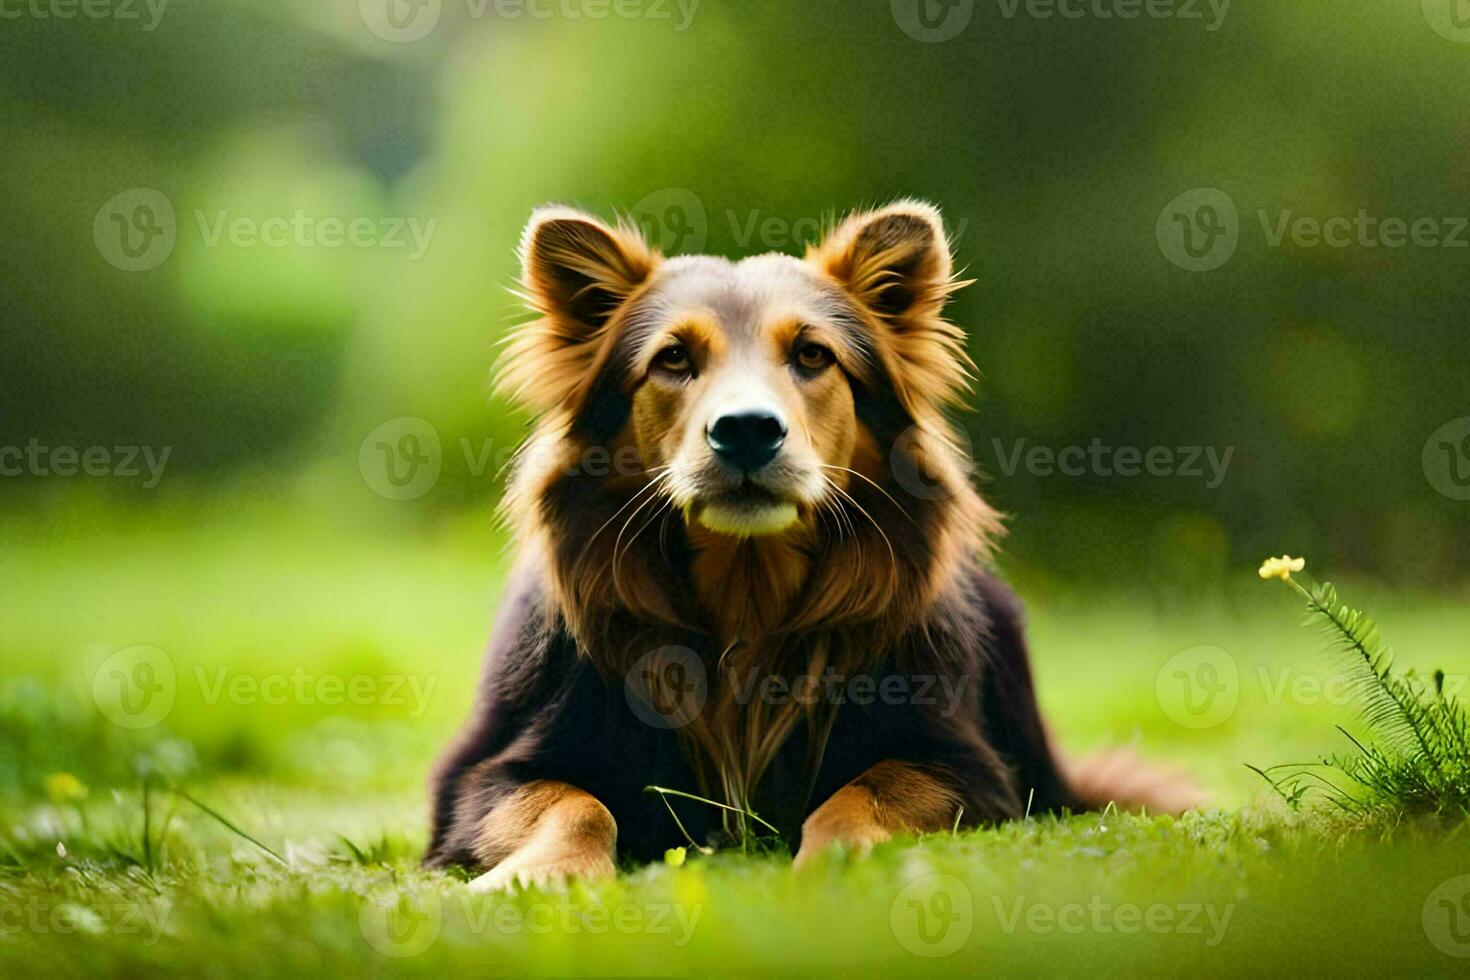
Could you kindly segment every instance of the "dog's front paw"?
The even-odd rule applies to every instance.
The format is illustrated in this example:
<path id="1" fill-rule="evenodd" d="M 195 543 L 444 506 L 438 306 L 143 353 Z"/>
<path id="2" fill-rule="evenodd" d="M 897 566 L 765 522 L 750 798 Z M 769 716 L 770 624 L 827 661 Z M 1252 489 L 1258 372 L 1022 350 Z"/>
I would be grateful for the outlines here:
<path id="1" fill-rule="evenodd" d="M 839 826 L 810 826 L 803 827 L 802 842 L 793 863 L 793 869 L 799 872 L 808 867 L 822 855 L 839 846 L 849 854 L 864 856 L 876 845 L 889 839 L 891 835 L 876 824 L 858 823 L 849 823 Z"/>
<path id="2" fill-rule="evenodd" d="M 555 855 L 543 855 L 527 850 L 512 854 L 494 868 L 471 881 L 468 887 L 472 893 L 486 893 L 509 890 L 517 886 L 526 887 L 534 886 L 543 889 L 563 887 L 568 879 L 599 880 L 615 877 L 616 870 L 611 857 L 604 852 L 566 853 Z"/>

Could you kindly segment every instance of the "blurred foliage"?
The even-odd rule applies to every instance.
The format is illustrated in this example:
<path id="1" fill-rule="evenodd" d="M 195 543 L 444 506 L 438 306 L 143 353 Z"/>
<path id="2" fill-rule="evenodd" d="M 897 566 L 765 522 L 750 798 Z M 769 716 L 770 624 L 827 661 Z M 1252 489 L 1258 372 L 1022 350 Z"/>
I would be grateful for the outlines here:
<path id="1" fill-rule="evenodd" d="M 887 0 L 702 1 L 685 31 L 672 19 L 495 17 L 493 5 L 446 2 L 441 23 L 422 41 L 392 44 L 365 28 L 358 3 L 170 2 L 154 30 L 115 19 L 19 17 L 0 30 L 0 186 L 7 202 L 0 239 L 0 445 L 172 445 L 169 476 L 143 509 L 246 484 L 257 495 L 370 496 L 355 468 L 362 438 L 384 419 L 415 415 L 435 425 L 444 443 L 444 474 L 431 494 L 394 512 L 414 519 L 494 503 L 494 469 L 471 466 L 464 453 L 512 447 L 525 421 L 486 395 L 495 342 L 519 315 L 509 294 L 517 235 L 533 205 L 555 199 L 610 214 L 646 200 L 695 199 L 706 215 L 704 250 L 735 256 L 798 244 L 828 214 L 911 194 L 941 204 L 956 235 L 957 259 L 978 282 L 954 303 L 984 375 L 975 413 L 965 419 L 991 495 L 1014 516 L 1011 552 L 1036 575 L 1212 585 L 1233 565 L 1284 549 L 1362 573 L 1428 580 L 1463 577 L 1467 505 L 1434 492 L 1419 462 L 1428 434 L 1466 412 L 1465 252 L 1451 249 L 1269 246 L 1258 215 L 1442 217 L 1464 214 L 1470 152 L 1455 84 L 1470 75 L 1470 47 L 1437 37 L 1417 4 L 1235 3 L 1218 31 L 1199 21 L 1005 18 L 996 4 L 978 3 L 969 29 L 946 43 L 921 43 L 898 29 Z M 1028 445 L 1235 447 L 1228 478 L 1213 490 L 1196 478 L 1004 474 L 994 448 Z M 222 211 L 259 222 L 301 210 L 318 217 L 433 220 L 426 250 L 210 244 L 204 226 Z M 1240 250 L 1224 268 L 1197 274 L 1170 265 L 1153 233 L 1164 203 L 1195 187 L 1220 187 L 1240 207 Z M 135 186 L 161 191 L 178 215 L 177 247 L 159 268 L 130 274 L 106 262 L 91 236 L 102 203 Z M 13 508 L 45 507 L 57 481 L 6 478 L 0 492 Z M 136 485 L 100 479 L 94 489 L 127 497 Z"/>

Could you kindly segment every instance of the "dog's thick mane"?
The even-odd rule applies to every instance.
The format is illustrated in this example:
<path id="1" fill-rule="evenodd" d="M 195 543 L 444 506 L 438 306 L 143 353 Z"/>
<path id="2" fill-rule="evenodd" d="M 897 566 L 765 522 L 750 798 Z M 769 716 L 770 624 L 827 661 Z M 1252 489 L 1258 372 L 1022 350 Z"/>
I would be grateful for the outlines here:
<path id="1" fill-rule="evenodd" d="M 664 259 L 627 226 L 614 228 L 616 276 L 590 266 L 581 251 L 562 256 L 573 276 L 550 279 L 527 262 L 523 290 L 538 317 L 514 331 L 499 372 L 499 387 L 537 414 L 532 433 L 518 455 L 503 506 L 524 547 L 538 557 L 556 610 L 583 651 L 606 675 L 620 678 L 649 651 L 673 644 L 699 651 L 711 669 L 711 706 L 683 734 L 705 786 L 734 802 L 747 800 L 771 759 L 803 716 L 819 729 L 825 723 L 795 703 L 778 708 L 754 700 L 738 705 L 727 690 L 750 670 L 794 677 L 830 668 L 847 675 L 873 669 L 912 631 L 929 631 L 934 613 L 1001 533 L 1000 519 L 969 483 L 969 465 L 944 414 L 968 392 L 971 367 L 961 330 L 943 318 L 943 306 L 957 288 L 938 215 L 925 205 L 905 202 L 877 212 L 850 217 L 805 256 L 867 339 L 865 364 L 851 382 L 861 430 L 846 493 L 804 526 L 777 538 L 725 539 L 686 527 L 640 462 L 628 431 L 632 384 L 621 343 Z"/>

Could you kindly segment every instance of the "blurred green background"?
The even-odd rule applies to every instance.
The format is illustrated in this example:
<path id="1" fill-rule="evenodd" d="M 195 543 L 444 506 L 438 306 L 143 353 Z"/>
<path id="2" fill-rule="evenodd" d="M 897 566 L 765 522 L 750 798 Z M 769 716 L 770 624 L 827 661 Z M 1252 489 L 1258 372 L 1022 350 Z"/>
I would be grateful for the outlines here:
<path id="1" fill-rule="evenodd" d="M 1470 6 L 1457 0 L 1067 1 L 1065 9 L 1018 0 L 528 0 L 154 0 L 0 0 L 0 731 L 0 871 L 47 901 L 95 902 L 121 881 L 180 902 L 178 942 L 161 954 L 127 943 L 38 946 L 73 967 L 217 969 L 281 948 L 285 973 L 357 955 L 357 878 L 303 934 L 299 899 L 351 841 L 358 864 L 410 869 L 425 837 L 423 782 L 431 758 L 463 717 L 508 559 L 494 515 L 503 465 L 527 422 L 488 391 L 497 343 L 517 320 L 514 246 L 532 207 L 552 200 L 631 217 L 668 250 L 741 255 L 800 249 L 832 215 L 910 195 L 942 206 L 971 286 L 952 305 L 983 374 L 966 427 L 987 496 L 1013 516 L 1002 564 L 1030 605 L 1042 703 L 1068 750 L 1123 742 L 1185 767 L 1232 809 L 1264 790 L 1245 766 L 1309 760 L 1340 749 L 1354 706 L 1284 590 L 1255 581 L 1259 558 L 1290 551 L 1374 613 L 1408 665 L 1469 677 L 1470 359 L 1467 355 Z M 1117 861 L 1076 878 L 1095 816 L 998 858 L 999 887 L 969 837 L 949 845 L 985 886 L 1013 892 L 1041 851 L 1058 886 L 1108 889 L 1118 869 L 1156 883 L 1211 861 L 1255 922 L 1231 938 L 1275 952 L 1305 938 L 1355 964 L 1439 953 L 1415 933 L 1420 897 L 1323 915 L 1320 894 L 1391 892 L 1336 879 L 1336 865 L 1278 867 L 1250 811 L 1172 830 L 1168 848 L 1129 838 Z M 814 962 L 890 956 L 888 933 L 826 920 L 885 921 L 896 858 L 776 927 L 737 927 L 759 900 L 713 902 L 720 922 L 686 966 L 780 959 L 821 932 Z M 192 810 L 159 833 L 164 893 L 139 874 L 140 766 L 180 779 L 288 856 L 290 868 L 243 899 L 256 917 L 233 930 L 213 910 L 259 873 L 260 855 Z M 1116 455 L 1068 476 L 1028 452 L 1170 448 L 1172 475 L 1118 475 Z M 493 968 L 598 972 L 601 952 L 575 943 L 511 945 Z M 1175 679 L 1203 662 L 1219 670 L 1227 700 L 1207 719 L 1189 715 Z M 1378 857 L 1409 893 L 1442 869 L 1438 843 L 1429 858 Z M 1330 245 L 1303 224 L 1363 214 L 1372 229 Z M 1425 221 L 1442 244 L 1386 244 L 1384 223 Z M 135 716 L 117 706 L 154 688 L 168 695 Z M 637 886 L 703 879 L 651 868 Z M 651 951 L 636 969 L 669 969 L 665 949 Z M 1024 935 L 998 952 L 1031 963 Z M 454 953 L 485 964 L 481 936 Z"/>
<path id="2" fill-rule="evenodd" d="M 1013 515 L 1012 561 L 1070 580 L 1213 587 L 1242 562 L 1285 549 L 1394 582 L 1460 581 L 1470 532 L 1465 503 L 1436 492 L 1420 458 L 1432 432 L 1467 413 L 1466 249 L 1272 244 L 1262 225 L 1299 217 L 1448 218 L 1465 214 L 1470 153 L 1458 91 L 1470 77 L 1470 46 L 1441 37 L 1418 1 L 1348 5 L 1335 0 L 1188 5 L 1193 18 L 1040 18 L 998 1 L 952 7 L 965 29 L 941 43 L 917 39 L 903 2 L 690 2 L 562 9 L 473 2 L 172 2 L 155 18 L 140 2 L 137 20 L 21 16 L 4 22 L 0 140 L 6 148 L 0 290 L 0 445 L 171 447 L 165 478 L 153 491 L 130 479 L 14 477 L 0 482 L 5 507 L 65 523 L 86 496 L 125 506 L 130 520 L 238 492 L 314 519 L 412 523 L 494 506 L 497 469 L 525 421 L 486 395 L 496 342 L 515 318 L 513 246 L 532 206 L 551 200 L 634 214 L 668 245 L 736 256 L 799 247 L 826 215 L 911 194 L 940 204 L 957 236 L 956 259 L 976 281 L 954 304 L 984 378 L 968 428 L 992 498 Z M 1234 448 L 1225 479 L 1004 472 L 1003 457 L 1023 445 Z M 358 473 L 359 446 L 381 421 L 424 418 L 441 438 L 443 470 L 431 493 L 384 507 Z M 1155 233 L 1162 210 L 1181 193 L 1214 187 L 1238 207 L 1239 247 L 1222 267 L 1195 273 L 1171 263 Z M 93 234 L 114 196 L 138 187 L 158 192 L 174 212 L 174 247 L 156 267 L 133 273 L 110 262 Z M 254 226 L 300 212 L 308 230 L 282 247 L 214 235 L 222 218 Z M 389 242 L 334 246 L 315 237 L 323 219 L 367 219 Z M 428 238 L 390 234 L 392 219 L 413 219 Z"/>

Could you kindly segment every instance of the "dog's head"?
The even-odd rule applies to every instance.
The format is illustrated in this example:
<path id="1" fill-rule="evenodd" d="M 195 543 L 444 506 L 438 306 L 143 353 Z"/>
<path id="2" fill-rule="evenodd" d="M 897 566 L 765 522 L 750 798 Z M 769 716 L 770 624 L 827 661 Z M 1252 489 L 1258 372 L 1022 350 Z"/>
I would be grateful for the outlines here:
<path id="1" fill-rule="evenodd" d="M 563 614 L 589 648 L 616 614 L 729 636 L 860 626 L 892 636 L 914 626 L 968 558 L 984 552 L 1001 527 L 969 482 L 969 460 L 957 448 L 944 414 L 967 390 L 970 366 L 962 332 L 941 314 L 957 286 L 939 213 L 928 205 L 905 202 L 847 218 L 801 258 L 770 253 L 736 262 L 704 256 L 664 259 L 635 232 L 562 207 L 537 211 L 522 238 L 523 296 L 540 316 L 513 334 L 502 366 L 501 386 L 539 414 L 507 495 L 507 509 L 548 560 Z"/>
<path id="2" fill-rule="evenodd" d="M 956 286 L 940 215 L 928 205 L 906 202 L 848 218 L 802 259 L 773 253 L 735 262 L 706 256 L 662 259 L 628 226 L 611 227 L 582 212 L 552 207 L 535 212 L 522 242 L 523 284 L 528 301 L 542 316 L 513 340 L 502 379 L 520 398 L 544 413 L 552 429 L 585 445 L 637 450 L 608 457 L 623 463 L 610 476 L 653 482 L 696 532 L 748 538 L 810 531 L 825 507 L 837 507 L 856 483 L 889 484 L 894 441 L 919 429 L 944 430 L 940 412 L 964 393 L 968 364 L 961 331 L 940 317 L 943 305 Z"/>

